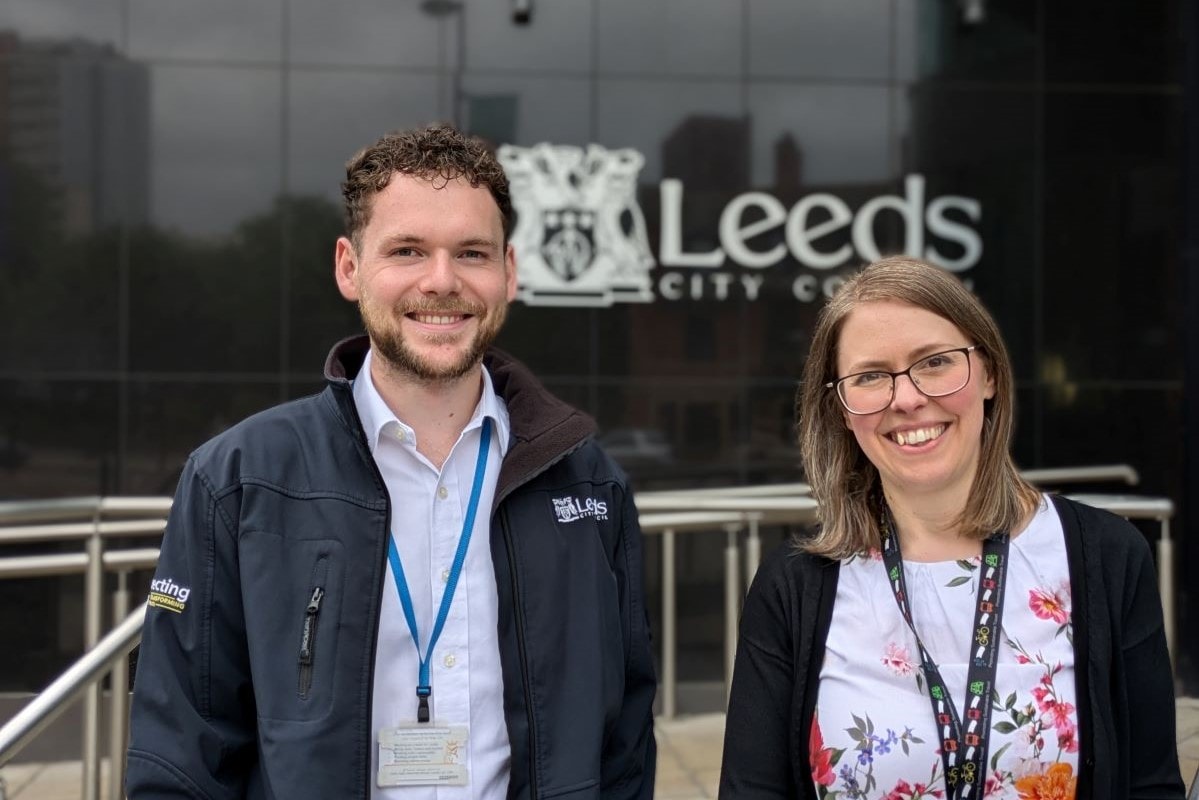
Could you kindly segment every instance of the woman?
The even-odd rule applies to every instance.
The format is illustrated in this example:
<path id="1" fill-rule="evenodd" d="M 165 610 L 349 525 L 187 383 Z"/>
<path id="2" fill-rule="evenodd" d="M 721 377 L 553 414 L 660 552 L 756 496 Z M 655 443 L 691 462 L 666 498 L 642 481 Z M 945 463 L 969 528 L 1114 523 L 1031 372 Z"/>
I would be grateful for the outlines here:
<path id="1" fill-rule="evenodd" d="M 799 395 L 799 428 L 806 473 L 821 510 L 821 529 L 812 537 L 783 547 L 763 564 L 746 600 L 727 720 L 720 792 L 721 798 L 1183 798 L 1175 741 L 1172 681 L 1151 554 L 1142 535 L 1122 518 L 1040 492 L 1020 478 L 1009 455 L 1013 423 L 1013 370 L 995 322 L 972 294 L 946 271 L 898 256 L 874 263 L 847 282 L 819 315 Z"/>

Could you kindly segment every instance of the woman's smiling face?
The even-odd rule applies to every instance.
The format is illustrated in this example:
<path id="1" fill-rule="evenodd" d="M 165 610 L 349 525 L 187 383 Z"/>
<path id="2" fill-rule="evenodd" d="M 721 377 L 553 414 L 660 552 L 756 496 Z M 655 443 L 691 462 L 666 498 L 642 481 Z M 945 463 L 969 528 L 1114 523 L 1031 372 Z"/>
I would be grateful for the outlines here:
<path id="1" fill-rule="evenodd" d="M 979 463 L 985 401 L 995 396 L 995 386 L 984 359 L 977 351 L 970 353 L 970 380 L 959 392 L 931 399 L 920 392 L 906 375 L 895 378 L 894 398 L 884 410 L 868 415 L 843 414 L 864 454 L 878 470 L 888 497 L 935 495 L 964 507 Z M 837 344 L 837 377 L 875 369 L 895 373 L 934 353 L 974 345 L 954 323 L 932 312 L 903 302 L 872 301 L 856 307 L 843 321 Z"/>

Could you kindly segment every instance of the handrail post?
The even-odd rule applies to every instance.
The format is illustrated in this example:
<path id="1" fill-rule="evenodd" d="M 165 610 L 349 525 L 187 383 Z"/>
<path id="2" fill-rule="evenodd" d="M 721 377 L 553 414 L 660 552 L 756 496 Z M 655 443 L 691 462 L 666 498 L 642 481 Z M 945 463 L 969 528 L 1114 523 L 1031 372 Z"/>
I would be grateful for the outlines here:
<path id="1" fill-rule="evenodd" d="M 752 583 L 758 569 L 761 557 L 761 542 L 759 528 L 761 513 L 748 513 L 748 532 L 746 544 L 745 575 L 745 587 L 747 592 Z"/>
<path id="2" fill-rule="evenodd" d="M 124 797 L 125 751 L 127 746 L 129 705 L 128 700 L 129 654 L 122 654 L 112 661 L 111 684 L 109 742 L 110 763 L 108 787 L 108 800 L 117 800 Z M 117 575 L 117 587 L 113 601 L 113 620 L 124 620 L 128 614 L 130 605 L 129 576 L 128 570 L 120 570 Z"/>
<path id="3" fill-rule="evenodd" d="M 99 525 L 101 512 L 97 509 L 94 519 L 95 529 L 87 539 L 86 548 L 88 559 L 84 585 L 85 651 L 91 651 L 101 638 L 102 611 L 101 604 L 104 576 L 102 556 L 103 544 Z M 96 681 L 89 686 L 85 694 L 82 739 L 82 800 L 99 800 L 100 781 L 99 758 L 99 718 L 100 682 Z"/>
<path id="4" fill-rule="evenodd" d="M 740 576 L 740 557 L 738 537 L 740 529 L 740 523 L 726 525 L 725 570 L 725 624 L 724 647 L 725 654 L 724 691 L 726 706 L 730 695 L 736 652 L 738 625 L 741 601 Z"/>
<path id="5" fill-rule="evenodd" d="M 1169 518 L 1164 516 L 1160 518 L 1161 532 L 1157 547 L 1157 560 L 1159 588 L 1163 612 L 1163 623 L 1171 666 L 1173 666 L 1175 651 L 1175 627 L 1176 621 L 1174 575 L 1174 556 L 1173 543 L 1170 535 Z"/>
<path id="6" fill-rule="evenodd" d="M 662 715 L 666 720 L 673 719 L 676 713 L 677 647 L 676 571 L 675 558 L 675 530 L 669 528 L 662 531 L 662 698 Z"/>

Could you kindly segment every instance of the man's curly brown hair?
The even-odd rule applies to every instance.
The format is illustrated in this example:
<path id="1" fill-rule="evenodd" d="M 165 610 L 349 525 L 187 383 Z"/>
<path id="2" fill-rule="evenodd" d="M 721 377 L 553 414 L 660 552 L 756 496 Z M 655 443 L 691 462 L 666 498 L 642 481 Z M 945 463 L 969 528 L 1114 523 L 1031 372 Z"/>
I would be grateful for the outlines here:
<path id="1" fill-rule="evenodd" d="M 347 236 L 359 247 L 361 233 L 368 223 L 374 196 L 385 188 L 396 173 L 424 178 L 442 186 L 449 181 L 463 178 L 473 187 L 485 187 L 492 195 L 500 211 L 505 243 L 512 232 L 513 216 L 507 177 L 487 145 L 480 139 L 466 135 L 446 124 L 436 124 L 424 128 L 391 132 L 354 155 L 346 164 L 346 178 L 342 186 Z"/>

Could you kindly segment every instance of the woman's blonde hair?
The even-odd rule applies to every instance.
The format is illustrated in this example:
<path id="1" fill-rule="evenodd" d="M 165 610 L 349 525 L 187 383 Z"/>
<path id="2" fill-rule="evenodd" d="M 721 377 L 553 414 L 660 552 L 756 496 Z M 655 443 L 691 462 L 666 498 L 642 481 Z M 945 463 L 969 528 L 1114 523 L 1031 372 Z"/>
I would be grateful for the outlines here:
<path id="1" fill-rule="evenodd" d="M 1038 501 L 1038 491 L 1021 478 L 1010 456 L 1014 419 L 1014 380 L 1010 359 L 995 321 L 972 293 L 954 276 L 936 267 L 908 257 L 896 256 L 874 262 L 849 279 L 819 313 L 797 398 L 798 430 L 805 472 L 820 510 L 820 531 L 799 543 L 803 550 L 832 558 L 845 558 L 881 546 L 880 516 L 883 500 L 879 474 L 845 424 L 844 413 L 835 391 L 825 385 L 837 378 L 837 353 L 840 331 L 847 316 L 862 304 L 877 301 L 897 301 L 927 310 L 955 324 L 978 349 L 974 353 L 983 359 L 996 388 L 992 399 L 985 401 L 980 459 L 969 496 L 956 526 L 964 535 L 981 540 L 996 531 L 1015 531 Z"/>

